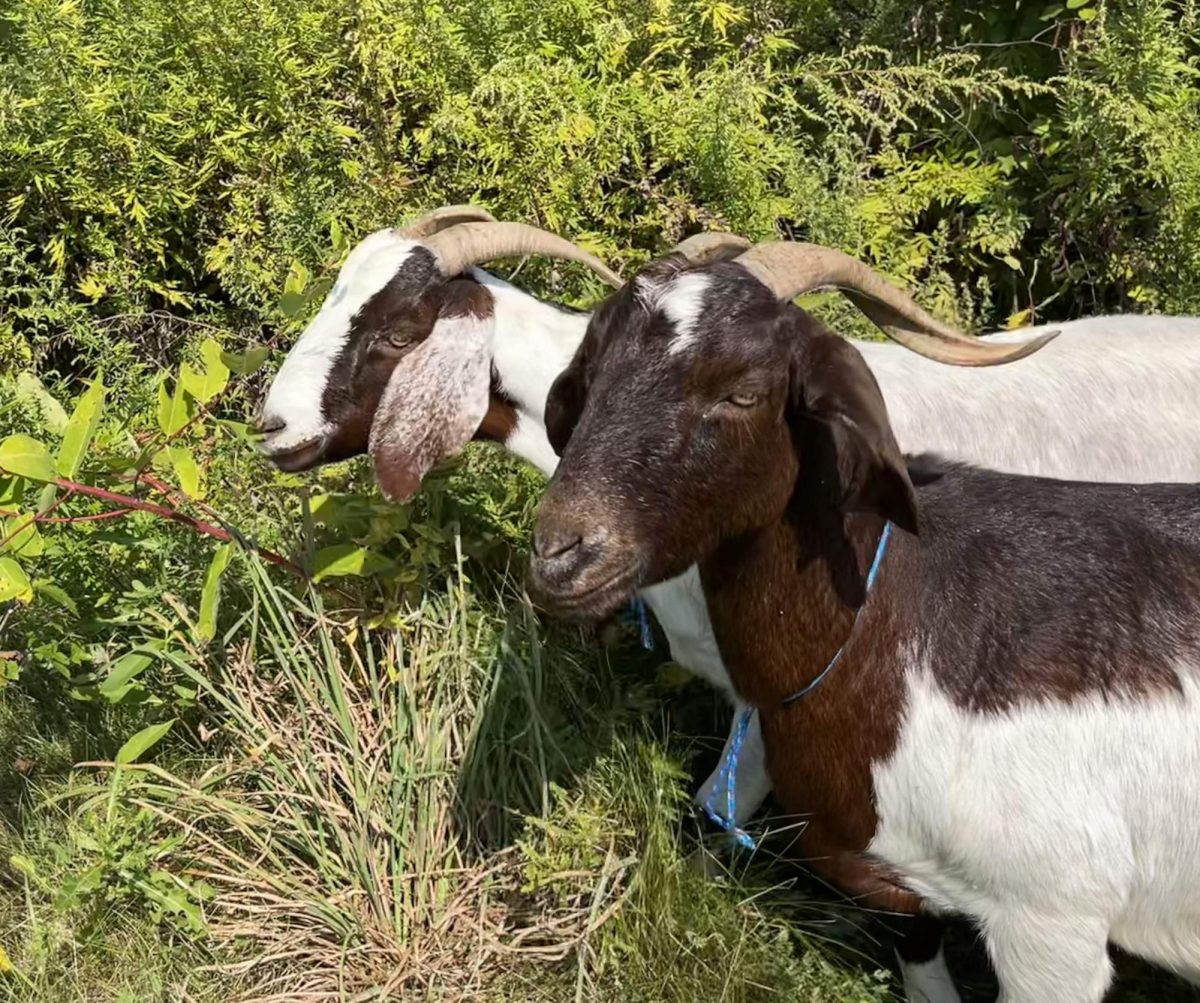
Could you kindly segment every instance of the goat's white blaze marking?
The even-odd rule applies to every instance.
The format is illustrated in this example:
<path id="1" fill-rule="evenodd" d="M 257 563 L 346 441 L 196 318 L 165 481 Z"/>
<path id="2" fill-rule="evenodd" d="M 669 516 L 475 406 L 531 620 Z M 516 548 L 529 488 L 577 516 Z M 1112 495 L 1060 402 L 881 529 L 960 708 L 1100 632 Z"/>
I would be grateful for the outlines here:
<path id="1" fill-rule="evenodd" d="M 694 340 L 694 329 L 704 309 L 704 300 L 712 279 L 701 273 L 685 273 L 674 278 L 658 298 L 660 307 L 674 326 L 675 332 L 668 346 L 668 354 L 674 355 L 684 351 Z"/>
<path id="2" fill-rule="evenodd" d="M 349 339 L 352 317 L 399 272 L 417 243 L 401 236 L 394 230 L 381 230 L 366 237 L 354 248 L 339 272 L 338 279 L 319 311 L 292 348 L 271 384 L 260 419 L 265 427 L 283 423 L 279 432 L 267 435 L 262 448 L 268 455 L 289 451 L 327 435 L 332 430 L 322 413 L 322 398 L 331 378 L 334 364 Z"/>
<path id="3" fill-rule="evenodd" d="M 939 948 L 937 955 L 928 962 L 917 963 L 900 960 L 900 969 L 907 1003 L 960 1003 L 961 999 L 955 987 L 945 962 L 943 949 Z"/>
<path id="4" fill-rule="evenodd" d="M 471 439 L 487 412 L 490 390 L 490 341 L 493 316 L 459 316 L 437 320 L 429 336 L 395 368 L 385 389 L 372 424 L 369 449 L 384 493 L 396 497 L 395 485 L 406 483 L 415 488 L 431 466 L 458 451 Z"/>
<path id="5" fill-rule="evenodd" d="M 895 752 L 872 770 L 880 823 L 869 850 L 902 873 L 910 886 L 936 908 L 960 912 L 979 922 L 999 971 L 1009 956 L 1035 957 L 1028 969 L 1003 971 L 1011 1000 L 1097 999 L 1108 979 L 1105 940 L 1193 978 L 1200 970 L 1200 856 L 1196 831 L 1200 804 L 1200 667 L 1181 664 L 1182 693 L 1154 693 L 1135 699 L 1083 694 L 1070 703 L 1046 701 L 991 714 L 969 713 L 957 707 L 913 658 L 907 681 L 907 706 Z M 1049 997 L 1037 959 L 1053 959 L 1052 971 L 1072 974 Z"/>

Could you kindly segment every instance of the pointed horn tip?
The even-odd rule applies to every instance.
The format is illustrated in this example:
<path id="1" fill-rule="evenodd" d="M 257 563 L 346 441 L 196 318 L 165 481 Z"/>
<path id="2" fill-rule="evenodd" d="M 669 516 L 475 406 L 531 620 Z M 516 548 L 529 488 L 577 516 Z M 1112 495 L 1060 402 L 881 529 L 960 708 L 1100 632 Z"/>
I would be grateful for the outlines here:
<path id="1" fill-rule="evenodd" d="M 1062 333 L 1056 329 L 1041 334 L 1026 341 L 1015 344 L 990 344 L 981 341 L 976 344 L 989 348 L 986 354 L 961 359 L 952 364 L 968 366 L 988 366 L 1012 363 L 1038 352 Z"/>

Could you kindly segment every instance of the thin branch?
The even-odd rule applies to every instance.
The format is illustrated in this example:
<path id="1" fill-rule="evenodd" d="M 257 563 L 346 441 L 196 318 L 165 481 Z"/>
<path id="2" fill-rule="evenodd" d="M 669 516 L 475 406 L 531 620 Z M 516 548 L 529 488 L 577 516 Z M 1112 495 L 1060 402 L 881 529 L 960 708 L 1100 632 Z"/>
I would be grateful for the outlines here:
<path id="1" fill-rule="evenodd" d="M 235 542 L 235 537 L 223 528 L 196 518 L 176 509 L 150 502 L 131 496 L 61 478 L 49 482 L 72 494 L 78 494 L 118 506 L 126 511 L 121 514 L 128 514 L 133 511 L 143 511 L 186 526 L 195 532 L 226 542 Z M 288 570 L 302 578 L 308 577 L 300 566 L 273 551 L 253 545 L 249 546 L 266 560 Z M 0 466 L 0 473 L 10 474 Z"/>

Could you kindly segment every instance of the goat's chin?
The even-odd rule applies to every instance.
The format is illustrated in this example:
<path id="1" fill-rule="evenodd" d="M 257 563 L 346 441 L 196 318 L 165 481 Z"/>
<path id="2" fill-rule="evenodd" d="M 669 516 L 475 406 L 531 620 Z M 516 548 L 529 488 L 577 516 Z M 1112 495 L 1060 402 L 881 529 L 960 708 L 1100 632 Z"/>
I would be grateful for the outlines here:
<path id="1" fill-rule="evenodd" d="M 598 584 L 586 583 L 576 588 L 548 583 L 539 575 L 535 560 L 530 579 L 530 592 L 535 601 L 545 611 L 558 618 L 580 622 L 592 622 L 604 619 L 618 610 L 632 598 L 638 586 L 639 569 L 635 564 L 621 569 Z"/>
<path id="2" fill-rule="evenodd" d="M 267 453 L 268 460 L 281 471 L 291 473 L 309 470 L 328 460 L 325 456 L 326 438 L 320 437 L 291 448 Z"/>

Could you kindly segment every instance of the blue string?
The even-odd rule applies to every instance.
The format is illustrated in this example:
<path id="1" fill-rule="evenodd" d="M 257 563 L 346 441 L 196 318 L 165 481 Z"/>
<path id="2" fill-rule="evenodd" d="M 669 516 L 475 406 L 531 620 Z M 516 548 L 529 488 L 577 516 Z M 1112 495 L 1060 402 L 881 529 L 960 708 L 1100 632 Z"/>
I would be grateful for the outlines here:
<path id="1" fill-rule="evenodd" d="M 736 780 L 738 761 L 754 711 L 754 707 L 747 707 L 742 713 L 735 728 L 733 737 L 718 769 L 718 787 L 712 791 L 704 806 L 707 815 L 715 823 L 734 836 L 739 845 L 753 852 L 757 845 L 750 835 L 736 824 Z M 719 812 L 714 803 L 721 787 L 725 791 L 726 809 L 724 814 Z"/>
<path id="2" fill-rule="evenodd" d="M 788 706 L 800 700 L 817 687 L 839 662 L 847 644 L 854 633 L 862 607 L 861 605 L 857 611 L 846 641 L 839 648 L 824 670 L 798 691 L 783 700 L 783 705 Z M 879 540 L 873 562 L 868 572 L 865 591 L 869 593 L 877 577 L 890 536 L 892 525 L 889 520 L 885 525 Z"/>
<path id="3" fill-rule="evenodd" d="M 649 618 L 645 601 L 641 597 L 635 596 L 630 600 L 630 613 L 638 625 L 641 645 L 646 651 L 653 651 L 655 646 L 653 633 Z"/>
<path id="4" fill-rule="evenodd" d="M 736 782 L 738 761 L 749 725 L 755 709 L 749 706 L 739 718 L 732 739 L 718 768 L 718 785 L 704 805 L 706 813 L 711 820 L 736 838 L 738 844 L 749 850 L 757 848 L 754 839 L 736 824 Z M 860 606 L 846 640 L 823 671 L 801 689 L 784 700 L 783 704 L 787 706 L 805 697 L 825 678 L 838 662 L 857 625 Z M 869 593 L 877 578 L 890 537 L 892 526 L 889 520 L 885 525 L 866 579 L 865 592 Z M 717 810 L 714 802 L 721 786 L 725 790 L 726 810 L 724 814 Z"/>

